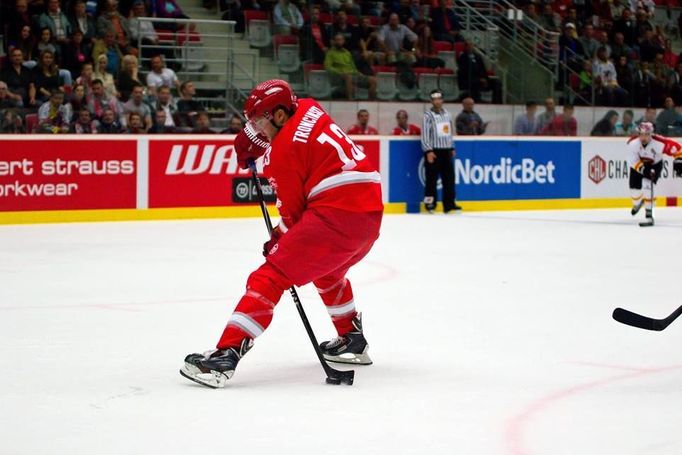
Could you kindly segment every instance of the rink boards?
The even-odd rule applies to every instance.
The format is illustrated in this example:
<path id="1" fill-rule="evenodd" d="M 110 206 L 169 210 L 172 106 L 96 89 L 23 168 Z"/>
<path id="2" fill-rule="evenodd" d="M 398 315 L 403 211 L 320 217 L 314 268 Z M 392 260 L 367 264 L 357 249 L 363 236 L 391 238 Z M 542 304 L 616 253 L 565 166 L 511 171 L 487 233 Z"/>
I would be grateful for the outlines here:
<path id="1" fill-rule="evenodd" d="M 248 172 L 238 169 L 232 136 L 66 136 L 32 135 L 28 136 L 0 136 L 0 223 L 12 223 L 233 217 L 258 216 L 255 189 Z M 465 210 L 496 210 L 617 207 L 629 205 L 628 158 L 624 138 L 527 138 L 487 137 L 456 137 L 457 156 L 455 163 L 457 198 Z M 354 138 L 382 174 L 382 187 L 387 213 L 419 212 L 424 186 L 423 158 L 418 138 L 378 136 L 365 136 Z M 682 191 L 682 179 L 673 177 L 671 158 L 665 157 L 662 178 L 656 188 L 658 204 L 677 205 Z M 273 190 L 263 181 L 267 200 L 274 202 Z"/>

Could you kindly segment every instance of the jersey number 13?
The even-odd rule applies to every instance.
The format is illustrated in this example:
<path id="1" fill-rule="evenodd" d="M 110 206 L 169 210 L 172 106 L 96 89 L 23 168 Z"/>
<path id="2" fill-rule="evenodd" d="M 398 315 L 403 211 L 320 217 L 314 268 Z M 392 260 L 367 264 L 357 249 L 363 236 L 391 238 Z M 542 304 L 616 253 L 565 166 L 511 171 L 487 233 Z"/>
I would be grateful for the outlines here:
<path id="1" fill-rule="evenodd" d="M 357 161 L 363 160 L 366 156 L 363 152 L 348 136 L 338 125 L 331 123 L 328 127 L 336 138 L 335 138 L 323 131 L 317 138 L 317 141 L 321 144 L 330 144 L 336 151 L 340 160 L 343 163 L 342 170 L 347 171 L 354 169 L 357 165 Z M 338 141 L 338 139 L 344 140 L 348 144 L 345 149 L 349 149 L 352 158 L 348 156 L 347 152 L 344 148 Z"/>

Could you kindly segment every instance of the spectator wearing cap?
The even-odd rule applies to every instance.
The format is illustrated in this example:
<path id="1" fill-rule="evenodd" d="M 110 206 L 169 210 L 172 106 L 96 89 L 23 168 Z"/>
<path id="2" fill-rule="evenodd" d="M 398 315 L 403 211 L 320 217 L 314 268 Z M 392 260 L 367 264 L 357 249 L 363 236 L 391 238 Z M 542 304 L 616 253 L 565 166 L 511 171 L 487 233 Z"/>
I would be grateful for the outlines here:
<path id="1" fill-rule="evenodd" d="M 460 33 L 462 29 L 462 27 L 453 10 L 453 9 L 446 7 L 446 0 L 439 0 L 437 8 L 433 8 L 430 13 L 431 19 L 431 25 L 433 29 L 433 34 L 436 40 L 443 41 L 447 41 L 452 43 L 464 41 Z"/>
<path id="2" fill-rule="evenodd" d="M 72 3 L 71 10 L 68 18 L 72 32 L 79 31 L 82 33 L 84 42 L 90 44 L 96 35 L 96 25 L 94 19 L 87 12 L 85 0 L 77 0 Z"/>
<path id="3" fill-rule="evenodd" d="M 38 17 L 38 26 L 40 29 L 49 28 L 52 35 L 58 44 L 62 44 L 66 43 L 68 38 L 71 33 L 71 26 L 66 16 L 62 13 L 59 0 L 47 0 L 47 7 L 45 12 Z"/>
<path id="4" fill-rule="evenodd" d="M 537 123 L 535 115 L 537 110 L 537 103 L 533 101 L 528 101 L 525 106 L 526 114 L 521 114 L 515 119 L 513 134 L 520 135 L 534 135 L 537 130 Z"/>
<path id="5" fill-rule="evenodd" d="M 438 90 L 434 90 L 430 93 L 431 107 L 425 111 L 422 124 L 421 145 L 424 157 L 425 177 L 425 183 L 424 202 L 426 210 L 430 213 L 434 213 L 437 201 L 437 182 L 440 175 L 443 189 L 443 209 L 445 213 L 462 209 L 455 202 L 456 198 L 455 179 L 453 160 L 455 153 L 453 142 L 453 122 L 450 113 L 444 108 L 442 93 Z"/>
<path id="6" fill-rule="evenodd" d="M 303 17 L 297 6 L 288 0 L 278 0 L 278 1 L 273 10 L 273 21 L 276 27 L 277 33 L 282 34 L 298 34 L 298 31 L 303 27 Z"/>
<path id="7" fill-rule="evenodd" d="M 69 132 L 75 134 L 93 134 L 97 133 L 98 122 L 92 119 L 92 115 L 87 108 L 81 108 L 78 112 L 76 120 L 72 123 L 70 127 Z"/>
<path id="8" fill-rule="evenodd" d="M 542 135 L 553 136 L 577 136 L 577 120 L 573 117 L 574 109 L 573 105 L 569 104 L 564 104 L 563 108 L 562 115 L 555 115 L 552 121 L 545 125 L 541 132 Z"/>
<path id="9" fill-rule="evenodd" d="M 370 116 L 368 111 L 366 109 L 362 109 L 358 111 L 356 116 L 357 120 L 356 124 L 352 126 L 348 129 L 347 133 L 351 135 L 377 135 L 378 133 L 377 129 L 369 125 L 369 120 Z"/>
<path id="10" fill-rule="evenodd" d="M 578 65 L 579 60 L 582 59 L 584 52 L 582 45 L 579 40 L 576 39 L 576 27 L 571 21 L 564 26 L 564 31 L 559 40 L 559 56 L 560 60 L 575 69 Z"/>
<path id="11" fill-rule="evenodd" d="M 338 85 L 343 84 L 347 98 L 352 101 L 355 97 L 355 92 L 356 86 L 363 86 L 368 87 L 370 100 L 376 97 L 376 76 L 366 76 L 359 71 L 349 50 L 344 47 L 345 40 L 342 34 L 336 34 L 332 42 L 333 46 L 327 52 L 324 63 L 325 70 L 329 73 L 332 85 Z"/>
<path id="12" fill-rule="evenodd" d="M 414 52 L 412 50 L 418 38 L 416 34 L 407 27 L 399 22 L 399 15 L 393 12 L 389 17 L 388 23 L 381 27 L 378 34 L 378 39 L 386 55 L 387 63 L 394 63 L 398 61 L 404 62 L 409 65 L 413 64 L 415 60 Z"/>
<path id="13" fill-rule="evenodd" d="M 64 104 L 64 93 L 58 90 L 53 90 L 48 101 L 42 104 L 38 111 L 39 131 L 47 133 L 65 133 L 69 131 L 70 121 L 72 116 L 70 104 Z"/>
<path id="14" fill-rule="evenodd" d="M 180 88 L 180 82 L 175 72 L 171 69 L 165 67 L 163 58 L 159 55 L 158 55 L 151 58 L 151 70 L 147 75 L 147 84 L 150 96 L 156 96 L 157 91 L 160 87 L 164 86 L 169 88 L 173 87 Z"/>
<path id="15" fill-rule="evenodd" d="M 467 97 L 462 100 L 462 110 L 456 118 L 456 130 L 458 135 L 480 135 L 484 134 L 488 123 L 484 123 L 480 115 L 474 111 L 475 103 L 473 97 Z"/>
<path id="16" fill-rule="evenodd" d="M 417 135 L 421 135 L 421 129 L 417 126 L 413 124 L 408 124 L 408 115 L 407 111 L 403 110 L 399 110 L 396 115 L 397 126 L 393 130 L 392 135 L 408 136 Z"/>

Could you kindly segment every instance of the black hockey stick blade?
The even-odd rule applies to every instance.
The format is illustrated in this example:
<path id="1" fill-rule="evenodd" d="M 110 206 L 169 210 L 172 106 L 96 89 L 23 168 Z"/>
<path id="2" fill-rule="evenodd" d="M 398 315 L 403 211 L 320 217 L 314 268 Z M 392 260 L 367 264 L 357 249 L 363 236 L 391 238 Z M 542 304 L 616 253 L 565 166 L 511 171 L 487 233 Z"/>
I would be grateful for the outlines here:
<path id="1" fill-rule="evenodd" d="M 612 318 L 621 323 L 646 330 L 657 331 L 661 331 L 668 327 L 670 324 L 682 314 L 682 306 L 681 306 L 665 319 L 656 319 L 647 317 L 622 308 L 616 308 L 613 313 Z"/>
<path id="2" fill-rule="evenodd" d="M 353 385 L 354 377 L 354 370 L 342 371 L 336 370 L 330 367 L 326 381 L 327 385 L 328 384 L 338 385 L 342 383 L 349 385 Z"/>

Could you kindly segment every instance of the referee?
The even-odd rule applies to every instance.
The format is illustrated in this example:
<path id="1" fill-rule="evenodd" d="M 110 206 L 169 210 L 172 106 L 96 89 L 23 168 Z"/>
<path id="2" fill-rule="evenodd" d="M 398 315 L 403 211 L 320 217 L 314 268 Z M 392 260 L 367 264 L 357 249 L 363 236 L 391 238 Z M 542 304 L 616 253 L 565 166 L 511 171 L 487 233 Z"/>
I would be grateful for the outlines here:
<path id="1" fill-rule="evenodd" d="M 433 90 L 430 94 L 432 107 L 424 112 L 421 139 L 421 144 L 424 155 L 426 176 L 424 204 L 426 209 L 429 213 L 434 213 L 437 200 L 437 180 L 440 175 L 443 185 L 443 208 L 445 213 L 462 209 L 455 203 L 455 181 L 453 161 L 455 154 L 453 143 L 453 123 L 451 115 L 443 106 L 443 100 L 442 93 L 438 90 Z"/>

